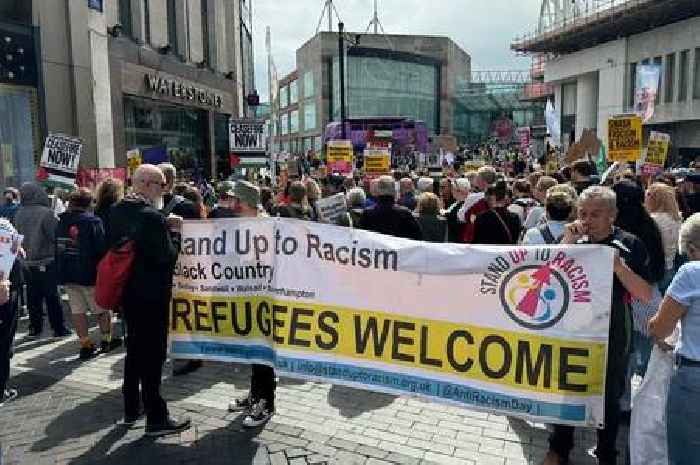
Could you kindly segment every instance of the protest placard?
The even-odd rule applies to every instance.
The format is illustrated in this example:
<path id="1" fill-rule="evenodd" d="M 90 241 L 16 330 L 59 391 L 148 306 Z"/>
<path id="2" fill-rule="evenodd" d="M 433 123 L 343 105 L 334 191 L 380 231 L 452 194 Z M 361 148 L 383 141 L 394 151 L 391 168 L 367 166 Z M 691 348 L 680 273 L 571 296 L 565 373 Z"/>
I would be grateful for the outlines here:
<path id="1" fill-rule="evenodd" d="M 389 150 L 379 149 L 366 149 L 364 152 L 364 166 L 365 174 L 369 176 L 379 176 L 390 172 L 391 156 Z"/>
<path id="2" fill-rule="evenodd" d="M 329 172 L 335 172 L 343 174 L 351 173 L 353 169 L 353 148 L 352 141 L 348 140 L 337 140 L 327 142 L 326 165 Z"/>
<path id="3" fill-rule="evenodd" d="M 47 184 L 69 188 L 75 187 L 77 172 L 83 145 L 80 139 L 61 134 L 55 134 L 51 133 L 46 139 L 39 167 L 37 171 L 37 179 Z"/>
<path id="4" fill-rule="evenodd" d="M 135 171 L 143 162 L 140 150 L 138 149 L 134 149 L 127 151 L 127 159 L 128 177 L 131 178 L 133 177 Z"/>
<path id="5" fill-rule="evenodd" d="M 347 213 L 347 205 L 345 200 L 345 196 L 342 192 L 332 196 L 317 200 L 316 205 L 320 221 L 324 223 L 337 223 L 341 217 Z"/>
<path id="6" fill-rule="evenodd" d="M 642 119 L 638 116 L 622 116 L 609 119 L 608 124 L 608 158 L 610 161 L 631 162 L 637 161 L 641 156 L 642 148 Z"/>
<path id="7" fill-rule="evenodd" d="M 670 142 L 670 135 L 660 132 L 652 131 L 650 134 L 645 163 L 642 167 L 643 174 L 655 174 L 662 171 L 665 164 L 668 153 Z"/>
<path id="8" fill-rule="evenodd" d="M 23 236 L 0 223 L 0 281 L 3 280 L 9 279 L 10 274 L 23 240 Z"/>
<path id="9" fill-rule="evenodd" d="M 175 271 L 169 330 L 171 357 L 262 364 L 274 367 L 278 375 L 346 385 L 367 390 L 411 395 L 539 422 L 602 427 L 604 423 L 606 356 L 608 344 L 613 273 L 613 249 L 597 245 L 571 246 L 493 247 L 429 244 L 359 230 L 284 218 L 238 219 L 211 222 L 185 221 L 182 230 L 182 248 Z"/>

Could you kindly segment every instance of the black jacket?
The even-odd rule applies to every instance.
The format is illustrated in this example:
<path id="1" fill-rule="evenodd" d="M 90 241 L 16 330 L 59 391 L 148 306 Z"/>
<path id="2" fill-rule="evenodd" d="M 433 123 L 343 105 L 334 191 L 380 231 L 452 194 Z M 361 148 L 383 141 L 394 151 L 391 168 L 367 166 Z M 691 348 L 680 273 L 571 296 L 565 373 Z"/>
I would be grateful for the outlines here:
<path id="1" fill-rule="evenodd" d="M 232 210 L 227 208 L 215 207 L 209 214 L 207 219 L 234 218 L 239 216 Z"/>
<path id="2" fill-rule="evenodd" d="M 410 210 L 404 207 L 395 204 L 393 198 L 389 196 L 378 197 L 377 204 L 364 210 L 360 220 L 358 228 L 392 236 L 416 240 L 423 240 L 423 235 L 420 226 Z"/>
<path id="3" fill-rule="evenodd" d="M 313 215 L 312 214 L 311 209 L 305 208 L 298 205 L 288 204 L 290 205 L 282 205 L 277 208 L 276 214 L 284 218 L 291 218 L 303 220 L 312 220 Z"/>
<path id="4" fill-rule="evenodd" d="M 171 234 L 167 226 L 165 216 L 143 200 L 131 198 L 126 198 L 114 206 L 111 213 L 111 229 L 107 244 L 114 248 L 124 237 L 133 240 L 135 244 L 135 257 L 130 276 L 125 288 L 123 306 L 127 318 L 130 307 L 147 308 L 152 305 L 159 306 L 164 305 L 165 313 L 153 316 L 167 321 L 167 310 L 172 290 L 173 273 L 179 252 L 180 244 L 179 236 Z"/>
<path id="5" fill-rule="evenodd" d="M 504 208 L 492 209 L 478 215 L 475 220 L 474 229 L 474 244 L 505 245 L 515 245 L 520 235 L 521 227 L 521 222 L 518 215 L 509 211 Z"/>
<path id="6" fill-rule="evenodd" d="M 56 229 L 56 254 L 57 274 L 59 284 L 77 284 L 87 286 L 91 286 L 95 284 L 98 264 L 105 252 L 106 245 L 104 228 L 100 218 L 88 212 L 68 211 L 60 215 L 58 225 Z"/>
<path id="7" fill-rule="evenodd" d="M 442 217 L 434 215 L 420 215 L 416 218 L 422 230 L 423 240 L 430 242 L 442 243 L 446 242 L 447 236 L 447 221 Z"/>
<path id="8" fill-rule="evenodd" d="M 459 201 L 454 203 L 447 209 L 446 218 L 448 230 L 448 242 L 453 243 L 459 243 L 466 223 L 460 223 L 457 216 L 458 212 L 462 207 L 465 201 Z"/>

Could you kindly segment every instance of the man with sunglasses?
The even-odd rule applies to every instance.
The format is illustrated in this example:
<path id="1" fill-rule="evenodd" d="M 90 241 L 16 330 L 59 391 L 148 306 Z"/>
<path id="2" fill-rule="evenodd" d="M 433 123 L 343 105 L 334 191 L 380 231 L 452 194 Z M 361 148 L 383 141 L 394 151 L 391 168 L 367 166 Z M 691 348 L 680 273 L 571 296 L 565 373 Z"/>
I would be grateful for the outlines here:
<path id="1" fill-rule="evenodd" d="M 124 425 L 130 429 L 138 421 L 140 401 L 142 397 L 146 416 L 146 436 L 160 436 L 177 433 L 190 427 L 190 419 L 177 420 L 169 416 L 167 406 L 160 394 L 161 375 L 166 355 L 169 304 L 171 299 L 173 273 L 180 247 L 180 232 L 183 218 L 173 215 L 166 216 L 157 209 L 156 205 L 167 185 L 163 172 L 155 165 L 143 164 L 135 171 L 133 179 L 133 191 L 113 207 L 111 214 L 111 227 L 108 243 L 111 248 L 127 240 L 134 241 L 134 257 L 129 276 L 123 291 L 122 307 L 127 326 L 126 355 L 123 388 L 125 410 Z"/>

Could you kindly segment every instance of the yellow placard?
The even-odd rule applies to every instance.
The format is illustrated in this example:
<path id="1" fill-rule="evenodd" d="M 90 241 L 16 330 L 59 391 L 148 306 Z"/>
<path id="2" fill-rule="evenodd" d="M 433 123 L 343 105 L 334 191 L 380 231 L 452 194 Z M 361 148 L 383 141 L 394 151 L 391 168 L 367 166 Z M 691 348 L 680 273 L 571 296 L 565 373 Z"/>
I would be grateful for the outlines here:
<path id="1" fill-rule="evenodd" d="M 364 155 L 364 169 L 366 174 L 376 175 L 389 173 L 391 164 L 391 156 L 388 150 L 365 150 Z"/>
<path id="2" fill-rule="evenodd" d="M 620 117 L 612 118 L 608 121 L 608 159 L 613 162 L 633 162 L 641 159 L 642 149 L 642 119 L 638 116 L 624 116 Z"/>
<path id="3" fill-rule="evenodd" d="M 341 140 L 339 141 L 329 141 L 327 145 L 327 153 L 326 157 L 328 163 L 343 162 L 343 161 L 352 162 L 353 152 L 353 146 L 351 141 L 347 140 Z"/>
<path id="4" fill-rule="evenodd" d="M 142 163 L 142 157 L 139 149 L 135 149 L 127 151 L 127 159 L 128 175 L 130 178 L 133 177 L 135 171 Z"/>
<path id="5" fill-rule="evenodd" d="M 668 153 L 670 140 L 670 136 L 667 134 L 656 132 L 651 132 L 647 152 L 646 163 L 660 166 L 664 166 Z"/>

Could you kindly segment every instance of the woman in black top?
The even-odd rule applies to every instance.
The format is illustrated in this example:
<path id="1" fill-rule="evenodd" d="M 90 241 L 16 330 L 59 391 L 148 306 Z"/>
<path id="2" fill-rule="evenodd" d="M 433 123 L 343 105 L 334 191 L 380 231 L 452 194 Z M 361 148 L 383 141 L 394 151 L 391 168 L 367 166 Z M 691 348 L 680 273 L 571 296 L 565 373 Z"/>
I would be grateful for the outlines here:
<path id="1" fill-rule="evenodd" d="M 520 218 L 518 215 L 507 210 L 511 196 L 505 181 L 497 181 L 495 184 L 490 186 L 486 189 L 485 196 L 490 208 L 491 209 L 478 215 L 475 220 L 475 232 L 473 244 L 504 245 L 515 245 L 519 237 L 522 227 Z"/>

